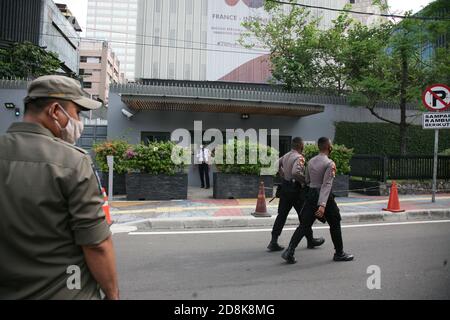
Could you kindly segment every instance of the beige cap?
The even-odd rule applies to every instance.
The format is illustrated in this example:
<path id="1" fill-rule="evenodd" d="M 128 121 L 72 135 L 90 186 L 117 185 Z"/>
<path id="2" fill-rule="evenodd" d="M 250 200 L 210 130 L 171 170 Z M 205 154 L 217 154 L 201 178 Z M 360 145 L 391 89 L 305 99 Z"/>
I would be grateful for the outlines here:
<path id="1" fill-rule="evenodd" d="M 85 96 L 85 92 L 83 90 L 79 81 L 68 77 L 56 75 L 52 75 L 48 76 L 43 76 L 32 81 L 28 88 L 28 94 L 25 100 L 26 102 L 31 99 L 36 98 L 54 98 L 71 101 L 78 105 L 83 109 L 88 110 L 95 110 L 102 107 L 102 103 L 91 99 Z"/>

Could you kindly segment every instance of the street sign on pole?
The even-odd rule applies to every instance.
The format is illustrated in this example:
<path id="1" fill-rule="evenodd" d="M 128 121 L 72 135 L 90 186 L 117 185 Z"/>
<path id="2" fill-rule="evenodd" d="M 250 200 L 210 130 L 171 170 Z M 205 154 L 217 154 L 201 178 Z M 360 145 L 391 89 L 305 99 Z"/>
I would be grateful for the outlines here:
<path id="1" fill-rule="evenodd" d="M 450 129 L 450 113 L 441 113 L 450 108 L 450 89 L 447 85 L 441 84 L 436 84 L 427 88 L 422 95 L 422 99 L 424 106 L 431 112 L 423 114 L 423 129 L 435 129 L 434 157 L 433 170 L 432 195 L 432 202 L 434 203 L 436 198 L 437 186 L 438 153 L 439 141 L 439 129 Z"/>
<path id="2" fill-rule="evenodd" d="M 429 111 L 436 112 L 441 112 L 446 110 L 450 108 L 450 89 L 447 85 L 441 84 L 436 84 L 431 86 L 426 89 L 422 96 L 422 100 L 424 105 Z"/>
<path id="3" fill-rule="evenodd" d="M 423 116 L 423 129 L 450 129 L 450 113 L 435 112 L 431 112 L 429 113 L 424 113 Z"/>
<path id="4" fill-rule="evenodd" d="M 114 157 L 112 156 L 107 156 L 107 162 L 109 170 L 108 189 L 108 198 L 111 202 L 113 199 L 113 182 L 114 164 Z"/>

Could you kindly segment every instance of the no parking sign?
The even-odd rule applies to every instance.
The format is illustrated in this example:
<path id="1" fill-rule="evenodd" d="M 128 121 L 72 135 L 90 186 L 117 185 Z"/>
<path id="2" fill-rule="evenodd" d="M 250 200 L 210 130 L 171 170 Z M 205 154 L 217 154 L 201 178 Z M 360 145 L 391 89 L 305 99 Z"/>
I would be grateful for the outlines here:
<path id="1" fill-rule="evenodd" d="M 450 108 L 450 87 L 444 84 L 435 84 L 426 89 L 422 96 L 422 100 L 425 107 L 431 112 L 423 114 L 423 129 L 435 129 L 434 157 L 433 172 L 432 201 L 434 204 L 435 200 L 437 179 L 438 159 L 439 133 L 439 129 L 450 129 L 450 113 L 441 113 Z"/>
<path id="2" fill-rule="evenodd" d="M 429 110 L 433 112 L 441 112 L 446 110 L 450 108 L 450 89 L 447 85 L 441 84 L 436 84 L 427 88 L 423 94 L 422 99 L 424 106 Z"/>

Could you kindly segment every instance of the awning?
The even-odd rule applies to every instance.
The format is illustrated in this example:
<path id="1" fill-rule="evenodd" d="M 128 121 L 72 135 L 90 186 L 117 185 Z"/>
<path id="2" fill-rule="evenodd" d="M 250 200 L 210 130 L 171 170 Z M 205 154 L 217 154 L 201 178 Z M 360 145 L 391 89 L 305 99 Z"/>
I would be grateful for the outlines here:
<path id="1" fill-rule="evenodd" d="M 241 100 L 243 99 L 219 98 L 196 97 L 184 96 L 186 97 L 169 96 L 147 95 L 136 95 L 122 94 L 122 100 L 131 110 L 138 111 L 172 111 L 195 112 L 223 113 L 254 114 L 259 114 L 277 116 L 302 117 L 324 112 L 324 106 L 320 105 L 303 103 L 297 103 L 285 101 Z"/>

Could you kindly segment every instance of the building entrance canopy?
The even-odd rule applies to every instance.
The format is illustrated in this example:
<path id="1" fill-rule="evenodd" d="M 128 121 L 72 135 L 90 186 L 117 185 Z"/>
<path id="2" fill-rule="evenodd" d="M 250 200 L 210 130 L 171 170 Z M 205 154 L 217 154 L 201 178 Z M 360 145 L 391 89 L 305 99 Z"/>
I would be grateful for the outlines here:
<path id="1" fill-rule="evenodd" d="M 303 117 L 323 112 L 325 107 L 321 105 L 316 96 L 295 93 L 284 90 L 281 86 L 262 84 L 232 83 L 226 82 L 215 82 L 163 80 L 145 80 L 141 84 L 114 85 L 111 90 L 120 94 L 122 101 L 133 111 L 147 111 L 151 110 L 166 111 L 225 113 L 258 114 L 278 116 Z"/>

